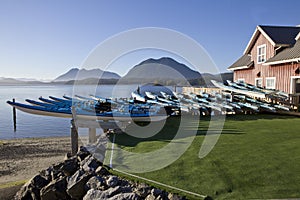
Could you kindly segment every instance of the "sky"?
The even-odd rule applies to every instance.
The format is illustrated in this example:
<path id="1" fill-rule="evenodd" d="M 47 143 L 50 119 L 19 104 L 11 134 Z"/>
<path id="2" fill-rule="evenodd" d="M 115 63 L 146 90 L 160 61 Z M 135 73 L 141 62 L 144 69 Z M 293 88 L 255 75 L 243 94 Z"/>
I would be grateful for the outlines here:
<path id="1" fill-rule="evenodd" d="M 153 0 L 149 1 L 135 0 L 114 0 L 110 1 L 92 0 L 85 1 L 71 0 L 0 0 L 0 77 L 30 78 L 43 79 L 53 79 L 74 67 L 81 67 L 88 55 L 102 42 L 115 35 L 128 30 L 146 27 L 156 27 L 170 29 L 181 33 L 191 38 L 201 45 L 214 62 L 220 72 L 225 72 L 228 67 L 241 56 L 257 25 L 300 25 L 299 13 L 300 1 L 296 0 L 192 0 L 185 1 L 173 0 Z M 114 68 L 121 76 L 132 66 L 149 57 L 169 56 L 166 54 L 160 54 L 156 51 L 151 53 L 140 53 L 123 60 L 122 66 Z"/>

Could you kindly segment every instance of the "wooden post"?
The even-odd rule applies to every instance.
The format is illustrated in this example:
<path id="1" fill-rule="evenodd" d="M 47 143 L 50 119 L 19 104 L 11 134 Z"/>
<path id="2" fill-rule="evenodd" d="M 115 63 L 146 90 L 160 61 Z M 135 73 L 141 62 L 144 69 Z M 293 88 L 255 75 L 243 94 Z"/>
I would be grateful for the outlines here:
<path id="1" fill-rule="evenodd" d="M 14 132 L 16 132 L 16 109 L 17 108 L 13 107 L 13 120 Z M 15 99 L 13 98 L 12 102 L 13 100 L 13 103 L 15 103 Z"/>
<path id="2" fill-rule="evenodd" d="M 71 145 L 72 155 L 75 155 L 77 153 L 78 149 L 78 133 L 77 128 L 75 123 L 76 117 L 76 111 L 74 106 L 73 105 L 71 109 L 72 113 L 71 128 Z"/>
<path id="3" fill-rule="evenodd" d="M 89 128 L 89 143 L 95 143 L 96 141 L 96 129 L 94 128 Z"/>

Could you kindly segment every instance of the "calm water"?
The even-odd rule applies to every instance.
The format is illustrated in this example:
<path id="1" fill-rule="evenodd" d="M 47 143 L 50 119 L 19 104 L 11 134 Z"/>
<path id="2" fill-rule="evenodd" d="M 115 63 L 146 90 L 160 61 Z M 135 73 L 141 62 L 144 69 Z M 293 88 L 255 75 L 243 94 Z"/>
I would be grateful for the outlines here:
<path id="1" fill-rule="evenodd" d="M 77 94 L 87 96 L 90 94 L 94 94 L 106 97 L 129 97 L 131 92 L 137 88 L 137 85 L 125 85 L 121 86 L 103 85 L 96 88 L 89 86 L 78 86 L 74 88 L 71 86 L 0 86 L 0 139 L 26 138 L 27 137 L 42 137 L 65 136 L 70 135 L 70 119 L 59 118 L 27 114 L 17 110 L 17 129 L 15 133 L 13 129 L 12 108 L 5 102 L 14 98 L 19 102 L 25 102 L 25 99 L 32 99 L 37 100 L 41 96 L 45 97 L 52 96 L 61 97 L 65 94 L 71 96 Z"/>

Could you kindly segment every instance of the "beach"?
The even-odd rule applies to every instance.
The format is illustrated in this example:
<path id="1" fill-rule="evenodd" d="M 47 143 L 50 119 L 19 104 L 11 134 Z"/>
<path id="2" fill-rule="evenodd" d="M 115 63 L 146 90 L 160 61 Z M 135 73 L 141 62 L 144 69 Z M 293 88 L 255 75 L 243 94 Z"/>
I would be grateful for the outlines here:
<path id="1" fill-rule="evenodd" d="M 70 137 L 52 137 L 50 138 L 30 138 L 22 139 L 4 140 L 0 140 L 0 199 L 10 199 L 15 192 L 19 189 L 24 182 L 32 177 L 40 171 L 47 168 L 53 164 L 62 161 L 66 153 L 71 151 Z"/>

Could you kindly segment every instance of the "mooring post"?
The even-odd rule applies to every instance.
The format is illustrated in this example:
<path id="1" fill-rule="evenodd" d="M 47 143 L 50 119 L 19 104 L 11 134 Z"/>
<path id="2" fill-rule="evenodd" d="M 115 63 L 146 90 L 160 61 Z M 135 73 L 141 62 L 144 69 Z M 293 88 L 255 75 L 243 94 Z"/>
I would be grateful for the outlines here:
<path id="1" fill-rule="evenodd" d="M 71 147 L 72 155 L 75 155 L 77 153 L 78 149 L 78 131 L 75 123 L 76 117 L 76 111 L 74 106 L 72 106 L 71 110 L 72 114 L 71 127 Z"/>
<path id="2" fill-rule="evenodd" d="M 13 107 L 13 120 L 14 132 L 16 132 L 16 109 L 17 108 Z M 13 100 L 13 103 L 15 103 L 15 99 L 13 98 L 12 102 Z"/>
<path id="3" fill-rule="evenodd" d="M 89 143 L 95 143 L 96 141 L 96 128 L 89 128 Z"/>

